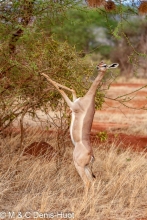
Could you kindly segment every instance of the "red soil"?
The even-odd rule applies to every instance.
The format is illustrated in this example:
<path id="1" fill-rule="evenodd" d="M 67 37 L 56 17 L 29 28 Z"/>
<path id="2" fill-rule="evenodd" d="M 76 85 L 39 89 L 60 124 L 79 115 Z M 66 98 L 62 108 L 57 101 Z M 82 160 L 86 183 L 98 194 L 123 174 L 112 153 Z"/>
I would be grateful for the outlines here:
<path id="1" fill-rule="evenodd" d="M 42 142 L 34 142 L 25 148 L 24 153 L 23 155 L 27 155 L 38 156 L 46 155 L 46 159 L 49 160 L 51 160 L 57 153 L 53 147 L 49 144 L 45 142 L 41 141 Z"/>
<path id="2" fill-rule="evenodd" d="M 96 116 L 95 119 L 93 123 L 92 130 L 93 136 L 92 140 L 94 137 L 96 132 L 101 131 L 107 131 L 108 135 L 108 142 L 111 143 L 114 141 L 118 143 L 120 145 L 118 146 L 127 147 L 131 146 L 134 149 L 138 151 L 142 150 L 146 152 L 147 152 L 147 136 L 140 136 L 132 133 L 131 135 L 125 134 L 123 134 L 123 131 L 128 129 L 131 126 L 140 126 L 144 123 L 147 122 L 147 110 L 140 109 L 141 108 L 146 107 L 147 107 L 147 88 L 144 88 L 139 91 L 136 92 L 129 95 L 128 97 L 132 98 L 132 100 L 127 102 L 123 103 L 131 108 L 126 107 L 122 104 L 121 103 L 111 99 L 117 98 L 119 96 L 130 93 L 140 88 L 146 84 L 136 84 L 121 83 L 117 84 L 112 84 L 105 97 L 109 97 L 110 99 L 106 98 L 102 110 L 96 112 L 97 117 Z M 122 120 L 118 122 L 115 119 L 115 123 L 113 120 L 113 116 L 116 116 L 116 113 L 118 118 L 120 117 Z M 102 115 L 102 118 L 104 119 L 99 121 L 98 116 L 100 119 Z M 113 131 L 117 132 L 117 134 L 114 134 Z M 103 116 L 106 115 L 106 120 Z M 132 109 L 132 108 L 136 108 L 136 109 Z M 131 121 L 131 117 L 132 115 L 132 119 Z M 109 121 L 108 123 L 108 119 L 109 117 Z M 135 110 L 139 109 L 141 110 Z M 129 118 L 129 120 L 126 119 Z"/>
<path id="3" fill-rule="evenodd" d="M 112 144 L 110 143 L 115 143 L 118 147 L 119 148 L 130 148 L 130 147 L 134 150 L 138 152 L 143 151 L 143 152 L 147 152 L 147 137 L 139 136 L 129 135 L 121 133 L 117 134 L 117 135 L 110 133 L 106 134 L 108 135 L 107 138 L 106 142 Z M 96 136 L 97 135 L 93 133 L 91 136 L 91 138 L 92 142 L 96 142 L 95 141 L 100 143 L 99 137 L 98 139 Z"/>
<path id="4" fill-rule="evenodd" d="M 110 128 L 113 129 L 113 128 L 116 129 L 124 128 L 128 128 L 128 124 L 127 123 L 125 124 L 118 123 L 108 122 L 110 123 L 106 122 L 107 123 L 103 122 L 94 122 L 92 126 L 92 129 L 96 131 L 107 130 Z"/>
<path id="5" fill-rule="evenodd" d="M 146 121 L 147 123 L 147 110 L 136 110 L 130 109 L 115 101 L 109 99 L 105 99 L 105 102 L 103 106 L 102 110 L 96 112 L 99 118 L 95 117 L 92 128 L 92 141 L 97 140 L 96 134 L 100 131 L 107 131 L 108 135 L 107 142 L 111 143 L 115 141 L 120 147 L 131 147 L 135 150 L 139 151 L 143 150 L 143 151 L 147 152 L 147 136 L 141 136 L 134 134 L 129 135 L 122 132 L 128 129 L 130 125 L 140 125 Z M 111 98 L 115 98 L 121 95 L 127 94 L 132 92 L 141 87 L 145 85 L 141 84 L 126 84 L 121 83 L 117 84 L 112 84 L 110 88 L 107 93 L 107 97 Z M 136 108 L 140 108 L 147 104 L 147 88 L 143 88 L 143 89 L 133 94 L 132 97 L 135 95 L 134 99 L 126 104 L 130 106 Z M 35 142 L 26 148 L 25 153 L 27 153 L 35 156 L 39 154 L 43 155 L 52 146 L 49 146 L 43 142 L 37 143 L 39 142 Z M 122 121 L 119 120 L 119 122 L 111 120 L 116 114 L 122 118 Z M 4 132 L 8 133 L 7 135 L 13 133 L 11 129 Z M 107 116 L 106 120 L 103 116 L 103 120 L 99 120 L 104 114 Z M 134 116 L 133 120 L 130 119 L 130 115 Z M 16 129 L 15 133 L 19 133 L 20 131 Z M 127 116 L 129 116 L 129 120 L 127 120 Z M 5 136 L 6 134 L 2 134 Z M 109 116 L 109 121 L 108 119 Z M 116 133 L 117 130 L 117 135 Z"/>

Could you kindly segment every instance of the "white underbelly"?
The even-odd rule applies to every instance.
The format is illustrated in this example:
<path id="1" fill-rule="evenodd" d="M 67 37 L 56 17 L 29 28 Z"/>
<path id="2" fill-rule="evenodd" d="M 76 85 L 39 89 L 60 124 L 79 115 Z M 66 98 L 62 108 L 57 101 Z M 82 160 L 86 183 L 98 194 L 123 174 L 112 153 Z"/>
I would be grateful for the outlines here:
<path id="1" fill-rule="evenodd" d="M 73 137 L 73 126 L 75 118 L 75 115 L 72 111 L 72 115 L 70 127 L 70 134 L 73 145 L 75 145 L 75 143 Z"/>
<path id="2" fill-rule="evenodd" d="M 71 136 L 71 140 L 72 140 L 73 145 L 75 145 L 75 142 L 73 137 L 73 125 L 75 120 L 75 113 L 72 111 L 72 118 L 71 118 L 71 124 L 70 124 L 70 136 Z M 77 102 L 80 98 L 77 98 L 74 102 Z M 72 109 L 71 109 L 72 110 Z"/>

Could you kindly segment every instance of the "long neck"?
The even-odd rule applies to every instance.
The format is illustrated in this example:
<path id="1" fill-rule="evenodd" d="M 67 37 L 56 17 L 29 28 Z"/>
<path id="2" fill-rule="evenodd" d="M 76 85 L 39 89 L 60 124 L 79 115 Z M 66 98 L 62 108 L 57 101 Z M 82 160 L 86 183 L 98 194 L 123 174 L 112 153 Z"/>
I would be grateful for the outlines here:
<path id="1" fill-rule="evenodd" d="M 90 95 L 95 96 L 96 92 L 97 89 L 105 73 L 105 71 L 101 71 L 95 79 L 91 86 L 86 94 L 86 95 Z"/>

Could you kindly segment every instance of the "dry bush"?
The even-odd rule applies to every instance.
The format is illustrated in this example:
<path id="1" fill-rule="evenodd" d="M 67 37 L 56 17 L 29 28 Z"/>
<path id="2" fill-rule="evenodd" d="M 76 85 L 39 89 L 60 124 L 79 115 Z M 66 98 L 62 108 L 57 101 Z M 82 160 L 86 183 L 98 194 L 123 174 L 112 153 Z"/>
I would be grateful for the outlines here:
<path id="1" fill-rule="evenodd" d="M 146 14 L 147 12 L 147 2 L 145 1 L 141 1 L 140 5 L 139 6 L 138 10 L 140 14 Z"/>
<path id="2" fill-rule="evenodd" d="M 70 88 L 74 88 L 76 91 L 78 96 L 83 96 L 91 84 L 90 78 L 93 74 L 93 67 L 89 65 L 85 59 L 80 58 L 75 49 L 67 44 L 66 42 L 62 43 L 55 41 L 53 37 L 49 37 L 44 33 L 28 33 L 21 38 L 20 45 L 17 46 L 17 54 L 12 57 L 5 48 L 7 45 L 3 44 L 1 49 L 0 64 L 1 71 L 0 80 L 0 132 L 13 123 L 18 118 L 22 120 L 28 114 L 35 118 L 37 110 L 48 114 L 49 110 L 58 111 L 62 110 L 58 100 L 61 100 L 61 96 L 51 84 L 47 83 L 45 79 L 39 74 L 43 72 L 49 75 L 54 80 Z M 97 93 L 96 106 L 101 107 L 104 100 L 100 92 Z M 66 113 L 66 106 L 62 102 L 63 110 L 62 114 L 68 121 L 68 116 Z M 71 97 L 71 93 L 67 94 Z"/>
<path id="3" fill-rule="evenodd" d="M 105 4 L 105 7 L 106 11 L 112 11 L 116 9 L 116 5 L 115 4 L 112 0 L 108 0 Z"/>
<path id="4" fill-rule="evenodd" d="M 110 146 L 109 144 L 98 146 L 96 142 L 94 144 L 95 148 L 94 149 L 96 160 L 94 164 L 94 172 L 97 178 L 94 187 L 94 194 L 91 190 L 87 199 L 83 200 L 83 184 L 75 169 L 72 159 L 72 146 L 67 143 L 66 151 L 58 172 L 56 168 L 56 161 L 54 157 L 50 161 L 46 161 L 45 156 L 31 157 L 21 156 L 13 150 L 17 144 L 18 139 L 18 135 L 14 137 L 4 138 L 0 139 L 1 156 L 0 163 L 0 176 L 1 180 L 0 187 L 0 210 L 8 212 L 8 211 L 21 212 L 29 212 L 33 215 L 36 210 L 40 213 L 64 212 L 74 212 L 75 219 L 93 220 L 97 219 L 101 220 L 108 219 L 118 220 L 122 219 L 129 220 L 145 217 L 147 210 L 147 154 L 132 152 L 131 149 L 123 150 L 116 146 L 115 143 Z M 42 138 L 47 141 L 47 135 L 43 133 L 41 136 L 35 136 L 33 130 L 27 137 L 27 144 Z M 48 142 L 54 147 L 56 147 L 56 140 L 53 139 Z M 18 219 L 17 215 L 14 219 Z"/>
<path id="5" fill-rule="evenodd" d="M 105 4 L 105 0 L 89 0 L 87 1 L 89 6 L 92 7 L 99 7 Z"/>

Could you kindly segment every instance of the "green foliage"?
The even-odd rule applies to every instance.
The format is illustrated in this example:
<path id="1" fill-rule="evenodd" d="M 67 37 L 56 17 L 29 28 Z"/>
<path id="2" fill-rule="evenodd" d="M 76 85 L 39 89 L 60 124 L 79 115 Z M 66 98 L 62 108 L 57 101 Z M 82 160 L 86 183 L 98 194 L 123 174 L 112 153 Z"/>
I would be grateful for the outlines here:
<path id="1" fill-rule="evenodd" d="M 112 33 L 115 38 L 119 40 L 121 39 L 120 35 L 120 31 L 122 28 L 122 23 L 120 21 Z"/>
<path id="2" fill-rule="evenodd" d="M 39 75 L 43 72 L 50 76 L 54 80 L 66 86 L 74 88 L 77 92 L 78 96 L 83 96 L 87 90 L 90 85 L 90 78 L 93 73 L 93 69 L 84 59 L 80 58 L 78 54 L 75 49 L 70 46 L 65 42 L 61 44 L 52 37 L 48 37 L 42 32 L 38 33 L 27 30 L 22 37 L 18 40 L 17 52 L 15 56 L 11 56 L 8 51 L 7 43 L 3 44 L 1 48 L 0 65 L 1 72 L 0 85 L 0 118 L 1 126 L 5 124 L 7 125 L 20 115 L 27 110 L 30 114 L 34 115 L 37 109 L 41 109 L 42 111 L 46 111 L 50 106 L 54 109 L 58 109 L 58 101 L 61 97 L 59 93 L 55 89 L 52 85 L 48 84 L 44 78 Z M 97 105 L 101 106 L 102 98 L 98 92 L 98 100 Z"/>
<path id="3" fill-rule="evenodd" d="M 139 68 L 139 72 L 145 72 L 144 68 L 146 61 L 146 56 L 147 52 L 146 47 L 146 33 L 147 28 L 146 21 L 139 17 L 140 16 L 135 16 L 127 20 L 123 20 L 123 22 L 119 23 L 114 32 L 113 33 L 117 39 L 115 48 L 111 55 L 111 58 L 120 64 L 120 69 L 121 67 L 122 72 L 130 73 L 130 75 L 134 73 L 136 77 L 137 71 L 138 67 Z"/>
<path id="4" fill-rule="evenodd" d="M 108 26 L 103 16 L 96 10 L 92 10 L 80 8 L 73 10 L 78 1 L 65 0 L 61 2 L 38 0 L 19 1 L 15 0 L 13 1 L 4 1 L 0 3 L 1 7 L 0 16 L 0 26 L 1 30 L 0 35 L 1 42 L 0 53 L 0 128 L 4 127 L 8 125 L 19 116 L 23 115 L 27 112 L 34 116 L 37 109 L 47 112 L 49 108 L 56 110 L 58 110 L 58 104 L 61 97 L 52 85 L 48 84 L 44 78 L 39 74 L 43 72 L 47 74 L 56 81 L 66 86 L 74 88 L 76 91 L 78 96 L 83 96 L 91 84 L 90 79 L 93 74 L 93 69 L 86 60 L 80 57 L 81 53 L 75 51 L 77 49 L 86 51 L 86 47 L 93 41 L 93 36 L 90 29 L 97 26 Z M 104 101 L 104 96 L 102 93 L 98 92 L 96 96 L 96 108 L 101 108 L 102 104 Z M 62 44 L 59 40 L 59 34 L 65 32 L 66 38 L 62 37 Z M 34 23 L 30 24 L 32 18 L 34 18 Z M 60 33 L 60 26 L 62 23 L 63 27 Z M 77 36 L 73 36 L 75 32 Z M 72 43 L 70 47 L 68 43 Z M 115 25 L 112 21 L 112 26 Z M 53 31 L 57 34 L 52 34 Z"/>
<path id="5" fill-rule="evenodd" d="M 69 10 L 65 17 L 61 17 L 59 25 L 53 26 L 52 30 L 56 35 L 57 39 L 63 41 L 67 40 L 68 43 L 76 47 L 76 49 L 81 50 L 86 53 L 92 51 L 90 50 L 95 50 L 99 51 L 99 47 L 102 45 L 97 42 L 96 37 L 94 33 L 94 29 L 97 29 L 98 27 L 102 27 L 106 29 L 107 30 L 106 34 L 110 37 L 109 32 L 109 26 L 111 26 L 112 30 L 116 25 L 118 23 L 109 16 L 109 22 L 107 22 L 107 20 L 105 16 L 101 11 L 93 9 L 84 9 L 78 8 L 78 10 Z M 103 50 L 101 49 L 100 53 Z"/>
<path id="6" fill-rule="evenodd" d="M 50 75 L 54 79 L 68 86 L 71 86 L 78 89 L 79 94 L 83 94 L 85 87 L 80 88 L 80 84 L 83 79 L 83 74 L 88 75 L 93 71 L 88 69 L 86 63 L 80 59 L 75 50 L 69 46 L 66 42 L 61 44 L 53 39 L 50 35 L 50 33 L 46 33 L 44 26 L 38 26 L 47 18 L 50 26 L 58 21 L 58 17 L 62 15 L 70 8 L 74 8 L 78 2 L 78 1 L 65 0 L 61 2 L 44 0 L 27 0 L 29 1 L 21 0 L 15 0 L 13 1 L 1 1 L 0 4 L 1 8 L 0 13 L 0 38 L 1 42 L 0 53 L 0 107 L 0 127 L 7 126 L 16 118 L 26 112 L 34 115 L 36 110 L 39 109 L 46 111 L 48 107 L 57 108 L 58 106 L 58 101 L 61 97 L 58 92 L 41 77 L 39 73 L 44 71 Z M 33 17 L 34 21 L 31 24 Z"/>
<path id="7" fill-rule="evenodd" d="M 105 131 L 101 131 L 97 133 L 96 137 L 100 139 L 101 142 L 103 142 L 107 140 L 108 136 L 107 132 Z"/>
<path id="8" fill-rule="evenodd" d="M 104 93 L 98 91 L 96 95 L 95 102 L 95 108 L 98 110 L 102 108 L 102 104 L 103 104 L 105 100 L 104 99 L 105 96 Z"/>
<path id="9" fill-rule="evenodd" d="M 108 58 L 109 58 L 110 54 L 113 49 L 112 46 L 107 45 L 103 45 L 99 48 L 99 52 L 103 57 Z"/>

